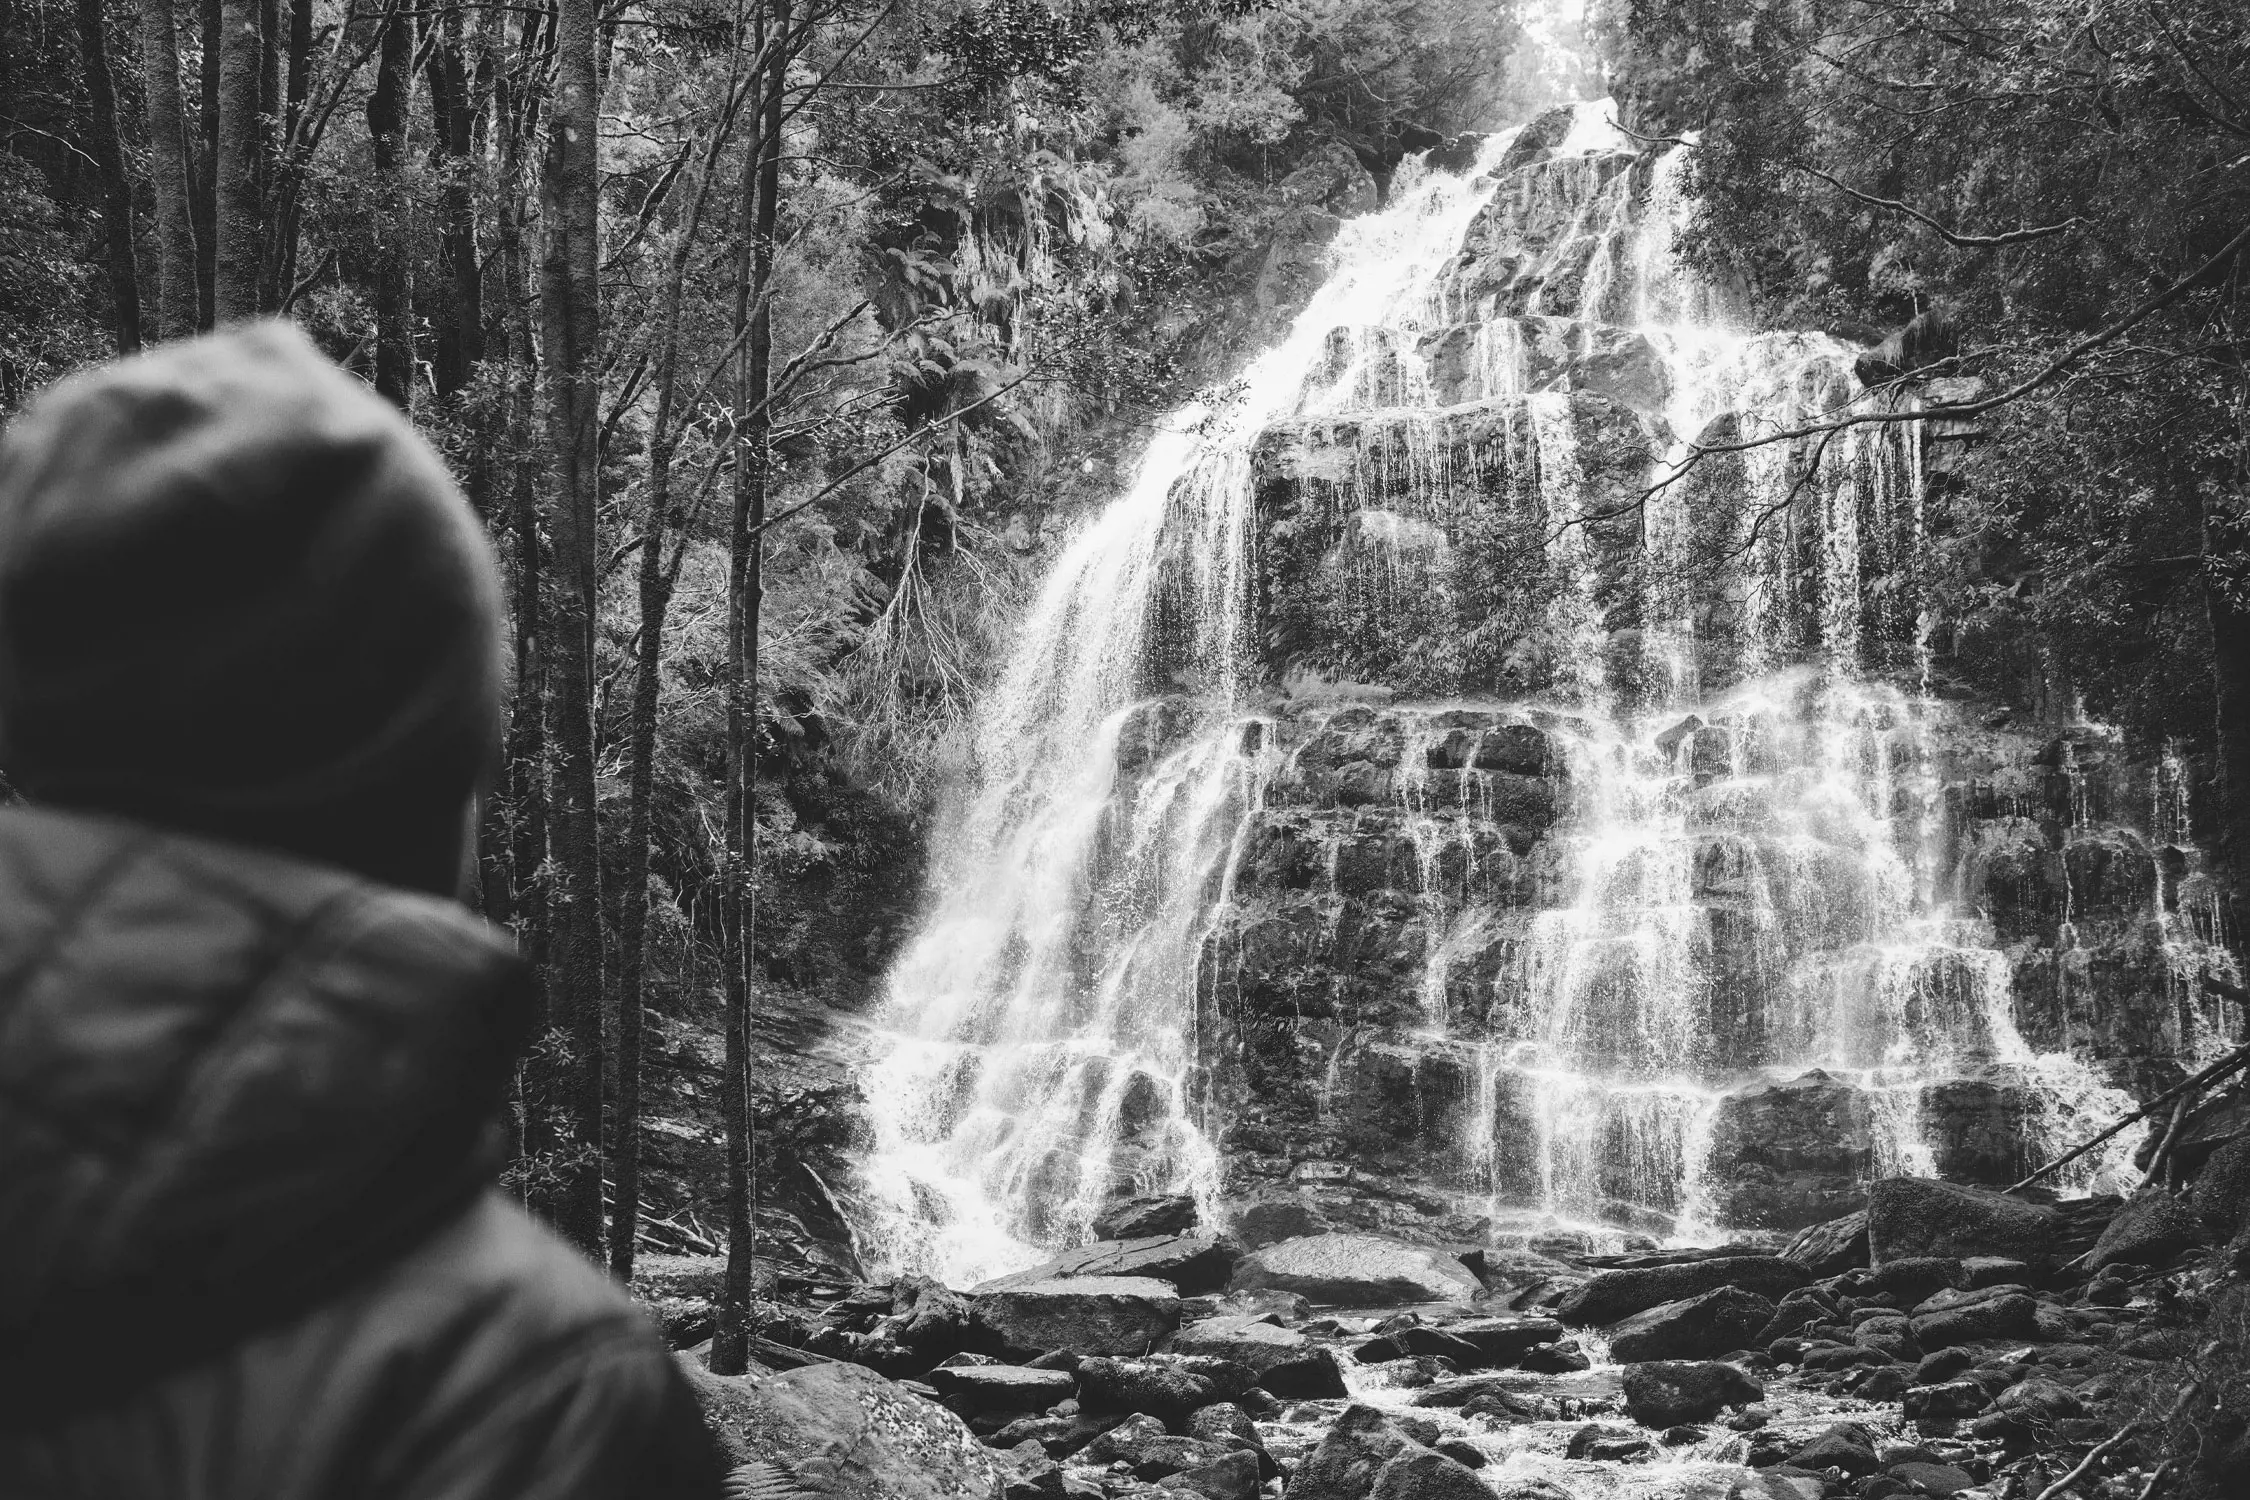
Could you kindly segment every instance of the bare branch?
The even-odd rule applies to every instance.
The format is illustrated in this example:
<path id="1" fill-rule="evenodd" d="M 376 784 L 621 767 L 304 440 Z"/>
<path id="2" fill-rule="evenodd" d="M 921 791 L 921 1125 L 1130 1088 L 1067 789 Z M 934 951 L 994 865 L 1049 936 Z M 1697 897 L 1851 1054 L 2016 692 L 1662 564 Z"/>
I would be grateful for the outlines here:
<path id="1" fill-rule="evenodd" d="M 2062 234 L 2084 222 L 2078 215 L 2051 225 L 2012 230 L 1996 235 L 1966 234 L 1952 229 L 1930 215 L 1902 201 L 1875 196 L 1852 187 L 1819 168 L 1800 162 L 1791 162 L 1784 165 L 1820 179 L 1860 203 L 1903 214 L 1929 228 L 1949 243 L 1961 248 L 1991 248 L 2030 242 Z"/>

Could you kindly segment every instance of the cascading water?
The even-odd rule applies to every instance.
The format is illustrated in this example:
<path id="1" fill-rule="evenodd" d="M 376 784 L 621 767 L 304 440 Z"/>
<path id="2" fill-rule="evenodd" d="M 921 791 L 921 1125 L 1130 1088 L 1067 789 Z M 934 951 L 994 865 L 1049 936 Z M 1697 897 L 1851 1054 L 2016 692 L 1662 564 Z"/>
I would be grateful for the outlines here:
<path id="1" fill-rule="evenodd" d="M 876 1139 L 864 1171 L 870 1248 L 891 1265 L 973 1282 L 1083 1237 L 1106 1201 L 1135 1192 L 1193 1192 L 1206 1206 L 1288 1200 L 1318 1221 L 1323 1183 L 1358 1182 L 1379 1226 L 1493 1233 L 1495 1217 L 1679 1233 L 1807 1221 L 1874 1172 L 1969 1171 L 1935 1111 L 2008 1112 L 2027 1160 L 2129 1103 L 2059 1035 L 2027 1040 L 2015 999 L 2028 952 L 1991 882 L 2042 858 L 2018 810 L 1986 806 L 1954 711 L 1930 697 L 1928 643 L 1912 592 L 1925 523 L 1926 437 L 1911 420 L 1699 457 L 1690 451 L 1870 406 L 1844 347 L 1819 334 L 1749 333 L 1674 257 L 1687 147 L 1643 154 L 1592 104 L 1491 139 L 1458 174 L 1403 167 L 1383 209 L 1342 227 L 1327 284 L 1227 394 L 1175 413 L 1144 453 L 1132 488 L 1062 552 L 976 722 L 974 773 L 945 809 L 923 921 L 889 979 L 888 1028 L 864 1078 Z M 2198 875 L 2182 862 L 2153 904 L 2170 973 L 2208 963 Z M 2221 1021 L 2201 991 L 2178 996 L 2177 1054 L 2212 1046 Z M 2193 848 L 2160 772 L 2149 836 Z M 1828 1155 L 1767 1138 L 1817 1116 Z"/>

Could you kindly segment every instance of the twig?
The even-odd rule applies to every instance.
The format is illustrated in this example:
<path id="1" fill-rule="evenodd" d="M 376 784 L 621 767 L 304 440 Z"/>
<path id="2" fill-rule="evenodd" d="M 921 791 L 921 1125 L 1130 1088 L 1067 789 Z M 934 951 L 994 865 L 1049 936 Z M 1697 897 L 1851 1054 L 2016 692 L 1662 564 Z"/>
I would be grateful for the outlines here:
<path id="1" fill-rule="evenodd" d="M 2036 1500 L 2055 1500 L 2094 1467 L 2100 1459 L 2133 1436 L 2138 1429 L 2138 1423 L 2130 1423 L 2088 1452 L 2076 1467 L 2042 1491 Z"/>
<path id="2" fill-rule="evenodd" d="M 2167 1459 L 2152 1472 L 2148 1480 L 2139 1493 L 2137 1500 L 2150 1500 L 2159 1485 L 2167 1476 L 2172 1466 L 2172 1460 Z"/>
<path id="3" fill-rule="evenodd" d="M 1800 162 L 1789 162 L 1784 165 L 1820 179 L 1859 202 L 1903 214 L 1929 228 L 1949 243 L 1961 248 L 2001 247 L 2049 238 L 2067 231 L 2083 221 L 2076 216 L 2051 225 L 2012 230 L 1995 235 L 1976 235 L 1957 232 L 1925 212 L 1899 200 L 1883 198 L 1852 187 L 1819 168 Z"/>

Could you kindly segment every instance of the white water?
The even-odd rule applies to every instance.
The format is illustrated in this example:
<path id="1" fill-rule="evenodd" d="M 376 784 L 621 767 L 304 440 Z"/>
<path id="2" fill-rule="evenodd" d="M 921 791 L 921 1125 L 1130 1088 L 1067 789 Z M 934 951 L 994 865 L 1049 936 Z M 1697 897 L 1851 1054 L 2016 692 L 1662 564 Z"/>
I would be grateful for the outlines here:
<path id="1" fill-rule="evenodd" d="M 1453 609 L 1452 531 L 1478 494 L 1442 429 L 1444 403 L 1494 407 L 1511 477 L 1547 524 L 1545 635 L 1562 644 L 1543 704 L 1522 706 L 1565 762 L 1568 804 L 1538 858 L 1555 899 L 1525 907 L 1514 854 L 1496 841 L 1495 773 L 1432 770 L 1448 704 L 1385 709 L 1400 733 L 1391 809 L 1415 851 L 1423 1045 L 1463 1059 L 1472 1083 L 1454 1144 L 1461 1192 L 1564 1224 L 1642 1218 L 1689 1237 L 1713 1233 L 1725 1211 L 1703 1179 L 1725 1090 L 1823 1067 L 1866 1099 L 1876 1171 L 1932 1171 L 1919 1103 L 1929 1081 L 1995 1066 L 2032 1101 L 2037 1150 L 2110 1119 L 2130 1102 L 2066 1053 L 2038 1055 L 2017 1032 L 2007 955 L 1958 897 L 1943 808 L 1946 711 L 1932 700 L 1909 588 L 1866 589 L 1875 576 L 1911 582 L 1923 523 L 1922 440 L 1912 424 L 1850 429 L 1812 453 L 1803 442 L 1759 448 L 1654 491 L 1640 519 L 1641 566 L 1619 572 L 1568 388 L 1612 350 L 1662 374 L 1641 414 L 1671 434 L 1662 479 L 1719 417 L 1745 436 L 1789 429 L 1857 400 L 1848 351 L 1820 335 L 1748 332 L 1673 260 L 1685 150 L 1627 169 L 1605 106 L 1582 106 L 1550 159 L 1492 179 L 1514 136 L 1494 137 L 1462 176 L 1401 174 L 1386 208 L 1342 227 L 1329 278 L 1286 336 L 1224 393 L 1174 413 L 1144 452 L 1132 488 L 1075 538 L 1054 566 L 977 721 L 973 774 L 946 806 L 922 922 L 889 979 L 886 1028 L 864 1081 L 876 1137 L 864 1174 L 875 1258 L 966 1285 L 1081 1239 L 1106 1200 L 1136 1190 L 1217 1195 L 1221 1166 L 1204 1081 L 1214 1014 L 1213 937 L 1264 897 L 1238 888 L 1243 852 L 1270 797 L 1304 798 L 1299 757 L 1322 715 L 1272 703 L 1256 621 L 1255 444 L 1280 422 L 1379 417 L 1399 439 L 1366 438 L 1340 471 L 1304 474 L 1349 508 L 1347 589 L 1376 617 Z M 1497 293 L 1454 260 L 1466 237 L 1502 246 L 1513 225 L 1543 235 L 1524 280 Z M 1327 848 L 1327 940 L 1346 914 L 1336 841 Z M 2200 884 L 2158 918 L 2193 943 Z M 1322 1119 L 1351 1060 L 1341 1037 L 1325 1062 Z M 1431 339 L 1459 334 L 1469 352 L 1441 371 Z M 1622 595 L 1639 617 L 1635 635 L 1610 628 Z M 1697 483 L 1724 486 L 1716 533 Z M 1153 697 L 1159 660 L 1188 695 Z M 2078 1173 L 2082 1186 L 2116 1176 L 2110 1160 Z"/>

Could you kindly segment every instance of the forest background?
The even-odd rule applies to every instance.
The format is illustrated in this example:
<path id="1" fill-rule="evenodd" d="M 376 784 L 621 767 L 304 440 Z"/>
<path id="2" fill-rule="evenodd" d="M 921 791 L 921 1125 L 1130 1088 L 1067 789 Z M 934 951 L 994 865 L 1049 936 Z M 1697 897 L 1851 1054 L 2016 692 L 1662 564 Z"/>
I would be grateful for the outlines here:
<path id="1" fill-rule="evenodd" d="M 1910 588 L 1941 675 L 2028 715 L 2094 714 L 2196 761 L 2237 878 L 2250 860 L 2250 530 L 2244 519 L 2243 247 L 2250 234 L 2250 25 L 2236 0 L 1601 0 L 1588 16 L 1475 0 L 0 0 L 0 418 L 74 367 L 247 315 L 287 315 L 414 417 L 448 455 L 504 556 L 517 679 L 505 757 L 481 833 L 475 899 L 546 972 L 548 1019 L 519 1079 L 514 1187 L 623 1278 L 642 1252 L 734 1248 L 715 1364 L 741 1358 L 756 1239 L 774 1273 L 852 1270 L 828 1169 L 849 1147 L 849 1034 L 912 914 L 935 795 L 966 768 L 965 716 L 1051 543 L 1112 494 L 1154 418 L 1273 336 L 1312 282 L 1337 216 L 1372 208 L 1410 153 L 1605 91 L 1651 140 L 1696 131 L 1694 255 L 1766 323 L 1888 344 L 1871 373 L 1957 374 L 1985 456 L 1946 492 Z"/>

